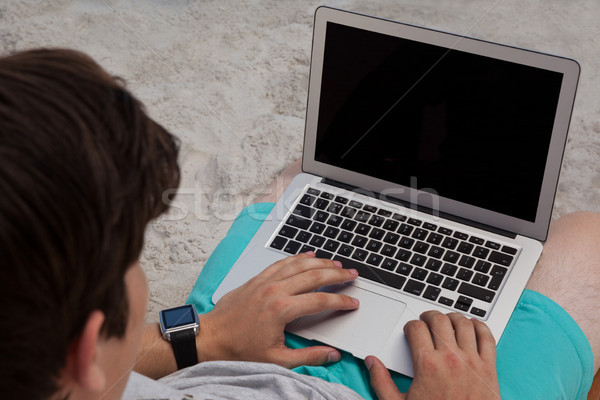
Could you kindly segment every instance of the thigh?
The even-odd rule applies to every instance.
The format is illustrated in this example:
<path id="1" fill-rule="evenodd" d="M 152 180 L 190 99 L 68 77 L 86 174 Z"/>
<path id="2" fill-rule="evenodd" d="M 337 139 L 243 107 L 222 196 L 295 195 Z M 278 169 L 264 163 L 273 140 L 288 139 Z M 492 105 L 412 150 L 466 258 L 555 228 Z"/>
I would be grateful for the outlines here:
<path id="1" fill-rule="evenodd" d="M 541 257 L 526 288 L 547 296 L 566 310 L 579 326 L 589 341 L 594 357 L 594 372 L 598 370 L 600 358 L 600 315 L 597 311 L 600 299 L 600 213 L 578 212 L 564 216 L 553 222 Z"/>

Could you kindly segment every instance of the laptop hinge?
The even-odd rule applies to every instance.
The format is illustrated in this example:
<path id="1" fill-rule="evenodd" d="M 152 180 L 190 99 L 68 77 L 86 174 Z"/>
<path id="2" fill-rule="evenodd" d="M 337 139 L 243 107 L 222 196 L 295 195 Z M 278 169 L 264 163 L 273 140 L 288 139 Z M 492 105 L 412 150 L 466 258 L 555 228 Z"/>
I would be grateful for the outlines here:
<path id="1" fill-rule="evenodd" d="M 379 194 L 337 181 L 327 178 L 323 178 L 321 182 L 325 184 L 337 187 L 357 193 L 399 205 L 404 207 L 431 215 L 433 215 L 459 223 L 506 237 L 513 239 L 516 238 L 516 234 L 512 232 L 494 227 L 440 211 L 426 207 L 409 203 L 409 202 L 386 195 L 385 198 Z"/>

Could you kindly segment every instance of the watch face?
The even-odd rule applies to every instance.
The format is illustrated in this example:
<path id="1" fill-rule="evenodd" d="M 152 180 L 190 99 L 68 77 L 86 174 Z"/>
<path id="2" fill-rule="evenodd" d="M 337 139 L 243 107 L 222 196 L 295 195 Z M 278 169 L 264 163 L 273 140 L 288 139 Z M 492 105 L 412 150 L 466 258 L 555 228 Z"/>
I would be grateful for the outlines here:
<path id="1" fill-rule="evenodd" d="M 196 315 L 194 310 L 191 305 L 186 305 L 162 311 L 161 318 L 163 325 L 165 329 L 170 329 L 181 326 L 186 325 L 193 324 L 196 320 Z"/>

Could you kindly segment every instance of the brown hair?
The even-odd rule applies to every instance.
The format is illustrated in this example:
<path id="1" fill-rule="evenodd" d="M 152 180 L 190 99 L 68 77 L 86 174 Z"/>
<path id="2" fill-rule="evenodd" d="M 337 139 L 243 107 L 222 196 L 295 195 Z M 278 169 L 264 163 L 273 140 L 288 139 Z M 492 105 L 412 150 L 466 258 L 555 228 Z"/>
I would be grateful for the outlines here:
<path id="1" fill-rule="evenodd" d="M 0 59 L 0 297 L 0 393 L 9 398 L 45 399 L 57 391 L 56 378 L 64 364 L 69 344 L 78 337 L 89 314 L 94 310 L 102 310 L 106 317 L 102 330 L 104 337 L 123 337 L 127 323 L 128 309 L 124 279 L 125 272 L 140 257 L 146 224 L 168 209 L 162 199 L 163 191 L 178 187 L 180 175 L 177 163 L 178 141 L 162 127 L 147 116 L 141 103 L 128 92 L 120 80 L 112 77 L 86 55 L 75 51 L 42 49 L 18 53 Z"/>

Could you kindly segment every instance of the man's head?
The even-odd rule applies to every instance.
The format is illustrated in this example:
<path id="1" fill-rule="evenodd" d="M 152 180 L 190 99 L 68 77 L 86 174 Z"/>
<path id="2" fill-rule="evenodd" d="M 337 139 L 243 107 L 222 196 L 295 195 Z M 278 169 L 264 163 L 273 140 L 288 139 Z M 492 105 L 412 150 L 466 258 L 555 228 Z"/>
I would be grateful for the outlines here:
<path id="1" fill-rule="evenodd" d="M 167 209 L 162 197 L 164 191 L 178 186 L 180 176 L 177 164 L 178 143 L 175 138 L 146 115 L 142 105 L 127 91 L 119 80 L 112 77 L 87 56 L 69 50 L 35 50 L 0 58 L 0 377 L 0 392 L 11 398 L 43 399 L 55 394 L 61 384 L 59 379 L 67 364 L 68 354 L 81 342 L 82 334 L 90 323 L 98 325 L 100 337 L 106 340 L 125 340 L 131 321 L 126 275 L 139 275 L 137 260 L 141 252 L 146 224 Z"/>

